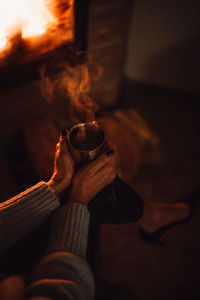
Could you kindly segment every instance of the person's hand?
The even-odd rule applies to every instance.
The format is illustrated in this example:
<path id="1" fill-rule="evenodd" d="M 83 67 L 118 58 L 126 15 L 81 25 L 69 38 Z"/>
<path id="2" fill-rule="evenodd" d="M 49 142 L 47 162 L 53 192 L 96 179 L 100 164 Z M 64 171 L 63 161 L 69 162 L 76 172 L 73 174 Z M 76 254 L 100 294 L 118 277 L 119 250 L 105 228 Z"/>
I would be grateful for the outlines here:
<path id="1" fill-rule="evenodd" d="M 70 153 L 67 142 L 66 137 L 67 130 L 62 130 L 60 137 L 59 142 L 56 146 L 55 158 L 54 165 L 54 169 L 53 174 L 51 178 L 47 183 L 54 191 L 57 196 L 61 196 L 64 191 L 66 191 L 70 184 L 74 173 L 74 162 Z"/>
<path id="2" fill-rule="evenodd" d="M 105 187 L 113 181 L 116 176 L 116 172 L 115 157 L 113 150 L 109 150 L 94 161 L 90 163 L 83 167 L 74 175 L 69 193 L 68 202 L 78 202 L 87 205 L 92 198 Z"/>

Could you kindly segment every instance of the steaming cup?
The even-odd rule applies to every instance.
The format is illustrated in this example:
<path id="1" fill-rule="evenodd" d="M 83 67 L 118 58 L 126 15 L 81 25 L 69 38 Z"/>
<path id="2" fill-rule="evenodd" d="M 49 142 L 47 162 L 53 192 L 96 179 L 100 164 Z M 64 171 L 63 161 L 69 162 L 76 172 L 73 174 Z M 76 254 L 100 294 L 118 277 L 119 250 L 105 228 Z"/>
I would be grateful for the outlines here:
<path id="1" fill-rule="evenodd" d="M 74 126 L 70 129 L 67 137 L 68 139 L 68 143 L 77 169 L 90 162 L 94 160 L 98 157 L 107 149 L 107 145 L 104 131 L 103 130 L 98 124 L 98 123 L 94 121 L 94 122 L 81 123 Z"/>

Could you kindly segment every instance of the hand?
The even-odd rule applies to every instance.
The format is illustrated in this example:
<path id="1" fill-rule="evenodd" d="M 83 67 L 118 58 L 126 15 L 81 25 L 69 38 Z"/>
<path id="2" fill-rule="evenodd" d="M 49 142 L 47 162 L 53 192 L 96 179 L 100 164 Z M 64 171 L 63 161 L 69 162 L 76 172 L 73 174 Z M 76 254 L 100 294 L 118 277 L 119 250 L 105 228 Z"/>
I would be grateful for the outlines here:
<path id="1" fill-rule="evenodd" d="M 114 151 L 110 150 L 102 154 L 99 158 L 83 167 L 79 170 L 77 172 L 73 178 L 70 190 L 69 191 L 69 195 L 68 202 L 78 202 L 87 205 L 92 198 L 105 187 L 113 181 L 116 176 L 116 167 L 115 162 Z"/>
<path id="2" fill-rule="evenodd" d="M 54 165 L 54 169 L 53 174 L 51 178 L 47 184 L 52 188 L 57 196 L 61 196 L 64 191 L 68 188 L 71 182 L 73 174 L 74 174 L 74 162 L 71 155 L 69 150 L 68 145 L 66 138 L 66 130 L 61 132 L 63 133 L 60 136 L 59 142 L 56 146 L 55 158 Z"/>

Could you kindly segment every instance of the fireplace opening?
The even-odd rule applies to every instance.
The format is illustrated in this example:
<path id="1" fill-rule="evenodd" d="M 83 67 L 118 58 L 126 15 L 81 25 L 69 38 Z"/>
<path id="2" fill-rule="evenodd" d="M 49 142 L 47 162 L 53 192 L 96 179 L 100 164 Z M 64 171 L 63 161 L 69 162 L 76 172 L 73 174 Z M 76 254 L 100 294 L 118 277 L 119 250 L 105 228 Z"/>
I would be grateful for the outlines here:
<path id="1" fill-rule="evenodd" d="M 65 1 L 57 0 L 46 1 L 42 0 L 31 1 L 17 0 L 14 2 L 9 0 L 5 2 L 1 0 L 0 5 L 0 26 L 1 30 L 0 35 L 0 57 L 5 59 L 0 61 L 2 64 L 7 62 L 7 57 L 13 55 L 13 60 L 15 60 L 15 56 L 19 58 L 15 63 L 20 63 L 24 61 L 32 59 L 48 51 L 65 42 L 73 42 L 74 38 L 74 1 L 72 0 Z M 24 47 L 24 52 L 20 54 L 16 51 Z"/>
<path id="2" fill-rule="evenodd" d="M 29 1 L 19 0 L 15 1 L 14 8 L 10 9 L 12 1 L 0 1 L 0 65 L 0 90 L 4 91 L 9 88 L 20 85 L 32 80 L 38 79 L 40 75 L 39 70 L 47 61 L 56 58 L 58 52 L 65 53 L 66 58 L 72 51 L 74 56 L 77 50 L 85 51 L 87 42 L 87 13 L 89 1 L 69 0 L 45 0 Z"/>

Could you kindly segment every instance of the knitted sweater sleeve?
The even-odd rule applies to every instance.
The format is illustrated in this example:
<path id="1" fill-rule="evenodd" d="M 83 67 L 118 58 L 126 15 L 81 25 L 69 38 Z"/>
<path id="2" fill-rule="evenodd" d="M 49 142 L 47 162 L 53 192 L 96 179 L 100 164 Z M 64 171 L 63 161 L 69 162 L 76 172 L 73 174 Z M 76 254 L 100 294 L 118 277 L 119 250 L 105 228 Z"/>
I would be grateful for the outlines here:
<path id="1" fill-rule="evenodd" d="M 0 204 L 0 256 L 11 246 L 29 233 L 42 223 L 43 220 L 53 211 L 60 205 L 59 200 L 50 187 L 44 182 L 41 182 L 14 197 Z"/>
<path id="2" fill-rule="evenodd" d="M 69 203 L 59 208 L 54 215 L 52 223 L 52 228 L 49 245 L 47 251 L 47 255 L 41 261 L 33 272 L 30 284 L 26 290 L 26 299 L 33 300 L 44 299 L 59 300 L 57 299 L 68 300 L 89 300 L 94 298 L 94 283 L 92 274 L 88 265 L 85 259 L 88 235 L 89 218 L 90 218 L 87 207 L 79 203 Z"/>

